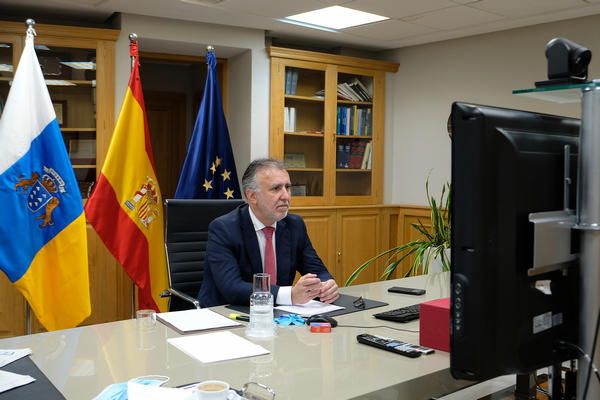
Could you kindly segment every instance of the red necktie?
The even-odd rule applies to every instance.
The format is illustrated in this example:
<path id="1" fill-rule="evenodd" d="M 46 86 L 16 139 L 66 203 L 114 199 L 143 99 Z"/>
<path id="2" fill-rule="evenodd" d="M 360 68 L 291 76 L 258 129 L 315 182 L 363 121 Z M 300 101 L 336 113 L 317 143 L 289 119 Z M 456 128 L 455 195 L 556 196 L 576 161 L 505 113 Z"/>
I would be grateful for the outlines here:
<path id="1" fill-rule="evenodd" d="M 262 229 L 266 240 L 265 246 L 264 261 L 264 272 L 270 274 L 270 285 L 276 285 L 277 281 L 276 266 L 276 262 L 274 250 L 273 243 L 272 239 L 275 228 L 267 226 Z"/>

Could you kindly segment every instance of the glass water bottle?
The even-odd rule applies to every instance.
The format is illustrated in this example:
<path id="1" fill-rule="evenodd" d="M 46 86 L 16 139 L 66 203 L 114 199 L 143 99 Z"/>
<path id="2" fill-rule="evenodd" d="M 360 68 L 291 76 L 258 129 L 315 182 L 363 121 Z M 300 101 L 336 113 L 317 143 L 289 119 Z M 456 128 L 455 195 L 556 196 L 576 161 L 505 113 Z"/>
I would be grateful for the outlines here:
<path id="1" fill-rule="evenodd" d="M 265 273 L 254 274 L 253 281 L 253 292 L 250 297 L 250 320 L 246 332 L 247 336 L 258 337 L 271 337 L 275 335 L 275 324 L 273 318 L 273 305 L 274 303 L 273 296 L 270 291 L 270 275 Z"/>

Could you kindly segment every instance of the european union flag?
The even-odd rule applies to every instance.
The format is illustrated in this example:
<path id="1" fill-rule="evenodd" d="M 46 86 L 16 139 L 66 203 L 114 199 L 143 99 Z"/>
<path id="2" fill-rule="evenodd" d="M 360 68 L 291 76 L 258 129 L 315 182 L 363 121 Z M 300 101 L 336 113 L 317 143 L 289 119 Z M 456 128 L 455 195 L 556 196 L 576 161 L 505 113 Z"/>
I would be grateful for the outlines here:
<path id="1" fill-rule="evenodd" d="M 222 107 L 221 95 L 216 77 L 216 58 L 213 51 L 209 50 L 207 54 L 208 74 L 202 101 L 192 134 L 186 157 L 175 194 L 175 198 L 182 199 L 219 199 L 242 198 L 227 126 Z"/>

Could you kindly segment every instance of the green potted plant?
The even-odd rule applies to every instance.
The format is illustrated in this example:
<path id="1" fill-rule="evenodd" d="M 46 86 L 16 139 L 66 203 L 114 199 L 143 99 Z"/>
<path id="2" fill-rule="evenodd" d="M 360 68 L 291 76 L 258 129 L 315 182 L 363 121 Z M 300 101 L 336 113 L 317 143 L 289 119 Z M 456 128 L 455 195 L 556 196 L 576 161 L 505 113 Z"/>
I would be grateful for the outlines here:
<path id="1" fill-rule="evenodd" d="M 420 220 L 411 225 L 421 233 L 424 237 L 390 249 L 376 255 L 359 266 L 346 280 L 345 286 L 351 285 L 357 278 L 363 270 L 379 259 L 386 258 L 387 265 L 380 280 L 386 280 L 391 278 L 398 265 L 405 259 L 411 255 L 415 256 L 413 263 L 406 276 L 411 276 L 429 272 L 431 264 L 434 259 L 441 261 L 443 271 L 450 271 L 450 258 L 446 250 L 450 248 L 450 229 L 451 217 L 449 212 L 451 199 L 449 183 L 444 184 L 439 201 L 429 194 L 429 177 L 426 182 L 426 192 L 428 204 L 431 209 L 431 229 L 427 229 Z"/>

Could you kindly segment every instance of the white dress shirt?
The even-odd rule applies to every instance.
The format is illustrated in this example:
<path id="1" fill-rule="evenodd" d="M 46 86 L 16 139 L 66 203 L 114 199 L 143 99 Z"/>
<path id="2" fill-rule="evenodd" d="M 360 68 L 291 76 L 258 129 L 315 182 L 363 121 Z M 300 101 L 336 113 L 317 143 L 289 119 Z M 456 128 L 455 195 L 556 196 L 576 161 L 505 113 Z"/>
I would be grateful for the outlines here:
<path id="1" fill-rule="evenodd" d="M 258 242 L 261 258 L 263 270 L 264 271 L 265 248 L 266 240 L 264 233 L 262 230 L 265 226 L 255 215 L 250 207 L 248 207 L 250 217 L 254 227 Z M 280 286 L 277 296 L 275 301 L 277 305 L 292 305 L 291 292 L 292 286 Z M 275 259 L 276 261 L 276 235 L 274 234 L 272 238 Z M 276 231 L 277 221 L 271 225 Z"/>

